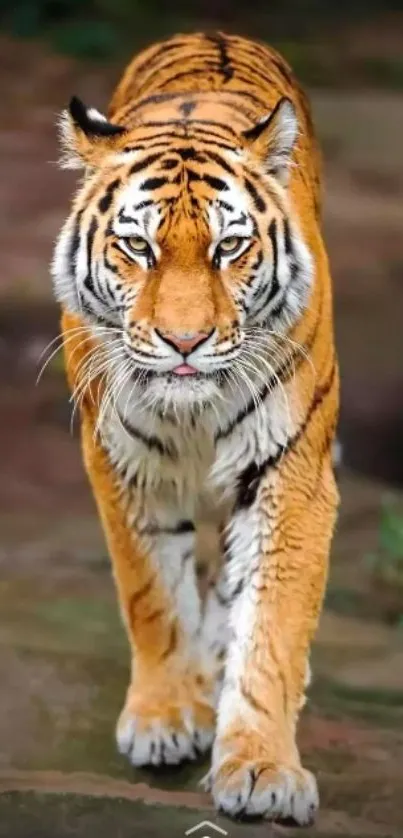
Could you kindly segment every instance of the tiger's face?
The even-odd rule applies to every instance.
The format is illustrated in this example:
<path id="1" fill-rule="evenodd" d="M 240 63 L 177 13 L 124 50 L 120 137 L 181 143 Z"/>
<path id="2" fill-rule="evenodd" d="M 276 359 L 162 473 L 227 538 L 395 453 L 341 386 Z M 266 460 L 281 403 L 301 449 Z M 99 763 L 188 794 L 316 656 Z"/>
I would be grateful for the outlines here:
<path id="1" fill-rule="evenodd" d="M 80 314 L 108 349 L 110 369 L 125 369 L 137 387 L 145 388 L 150 402 L 179 403 L 208 402 L 227 384 L 236 383 L 237 372 L 253 379 L 260 358 L 270 349 L 272 333 L 281 332 L 295 321 L 305 304 L 312 274 L 310 255 L 289 212 L 286 190 L 287 171 L 297 129 L 293 106 L 285 99 L 267 119 L 238 139 L 230 129 L 223 143 L 187 123 L 183 132 L 177 125 L 174 137 L 154 133 L 144 140 L 144 128 L 136 128 L 128 135 L 92 111 L 71 112 L 68 125 L 70 148 L 73 134 L 76 147 L 80 138 L 86 147 L 78 152 L 88 167 L 87 177 L 56 246 L 53 270 L 57 297 L 66 308 Z M 261 144 L 266 148 L 266 165 L 262 165 Z"/>

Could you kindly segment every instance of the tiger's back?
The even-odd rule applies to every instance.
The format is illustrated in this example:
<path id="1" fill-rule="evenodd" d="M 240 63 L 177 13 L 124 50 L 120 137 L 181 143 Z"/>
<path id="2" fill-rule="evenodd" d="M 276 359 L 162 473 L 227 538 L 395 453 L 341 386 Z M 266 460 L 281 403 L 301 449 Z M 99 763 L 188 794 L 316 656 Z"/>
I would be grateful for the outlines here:
<path id="1" fill-rule="evenodd" d="M 130 62 L 112 98 L 109 109 L 109 117 L 116 122 L 129 125 L 143 120 L 148 121 L 147 114 L 154 113 L 157 119 L 176 119 L 180 121 L 192 114 L 192 119 L 205 120 L 206 133 L 218 100 L 209 98 L 208 93 L 219 93 L 224 115 L 226 110 L 227 121 L 220 123 L 224 130 L 233 129 L 239 133 L 266 115 L 282 97 L 289 97 L 296 107 L 300 132 L 298 144 L 294 151 L 295 166 L 298 172 L 293 180 L 294 197 L 306 203 L 310 192 L 316 214 L 320 206 L 320 155 L 314 132 L 308 100 L 286 60 L 275 49 L 244 37 L 219 33 L 206 34 L 200 33 L 175 36 L 168 40 L 154 45 L 143 51 Z"/>

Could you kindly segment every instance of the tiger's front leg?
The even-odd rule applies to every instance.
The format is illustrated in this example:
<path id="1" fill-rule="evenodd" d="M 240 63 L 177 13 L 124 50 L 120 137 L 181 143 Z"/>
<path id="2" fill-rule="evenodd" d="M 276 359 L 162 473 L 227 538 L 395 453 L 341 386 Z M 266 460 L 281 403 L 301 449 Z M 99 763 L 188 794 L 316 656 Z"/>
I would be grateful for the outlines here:
<path id="1" fill-rule="evenodd" d="M 302 825 L 311 822 L 318 805 L 317 785 L 313 775 L 302 767 L 295 739 L 298 714 L 304 700 L 304 689 L 309 671 L 308 656 L 310 642 L 317 624 L 326 580 L 329 548 L 335 519 L 337 497 L 330 456 L 330 440 L 314 426 L 312 436 L 307 433 L 293 443 L 288 451 L 266 470 L 250 467 L 240 484 L 238 503 L 229 528 L 227 555 L 227 595 L 231 603 L 230 618 L 232 637 L 229 647 L 223 689 L 218 709 L 217 735 L 213 749 L 212 769 L 206 781 L 218 808 L 233 816 L 258 815 L 274 819 L 290 818 Z M 313 414 L 308 420 L 312 426 L 318 425 Z"/>
<path id="2" fill-rule="evenodd" d="M 183 759 L 193 758 L 212 744 L 215 723 L 213 670 L 198 654 L 200 607 L 194 573 L 194 532 L 191 522 L 172 518 L 162 526 L 151 521 L 140 496 L 136 511 L 136 498 L 123 487 L 99 441 L 94 438 L 94 423 L 84 403 L 82 419 L 82 433 L 85 464 L 91 482 L 107 541 L 119 596 L 121 612 L 125 623 L 131 650 L 131 678 L 124 707 L 118 721 L 116 734 L 118 747 L 134 765 L 179 763 Z"/>

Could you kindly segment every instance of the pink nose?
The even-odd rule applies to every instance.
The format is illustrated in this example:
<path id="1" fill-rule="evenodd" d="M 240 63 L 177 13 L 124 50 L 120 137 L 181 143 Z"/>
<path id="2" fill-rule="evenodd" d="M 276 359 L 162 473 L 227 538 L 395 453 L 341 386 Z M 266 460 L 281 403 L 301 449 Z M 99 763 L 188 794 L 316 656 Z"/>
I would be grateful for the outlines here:
<path id="1" fill-rule="evenodd" d="M 185 355 L 191 352 L 208 337 L 208 334 L 204 332 L 189 333 L 181 334 L 176 334 L 168 332 L 158 332 L 159 335 L 163 340 L 171 345 L 181 353 Z"/>

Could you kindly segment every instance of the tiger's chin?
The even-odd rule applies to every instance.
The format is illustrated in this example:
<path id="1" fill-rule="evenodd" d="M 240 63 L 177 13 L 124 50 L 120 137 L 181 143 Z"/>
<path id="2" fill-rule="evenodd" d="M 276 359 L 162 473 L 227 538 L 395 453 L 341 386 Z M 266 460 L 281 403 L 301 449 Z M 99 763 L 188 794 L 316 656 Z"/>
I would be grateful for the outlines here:
<path id="1" fill-rule="evenodd" d="M 162 410 L 191 410 L 204 409 L 210 404 L 220 398 L 222 384 L 220 375 L 209 376 L 199 373 L 183 376 L 172 373 L 167 373 L 162 375 L 152 375 L 144 384 L 144 395 L 147 401 L 157 406 Z"/>

